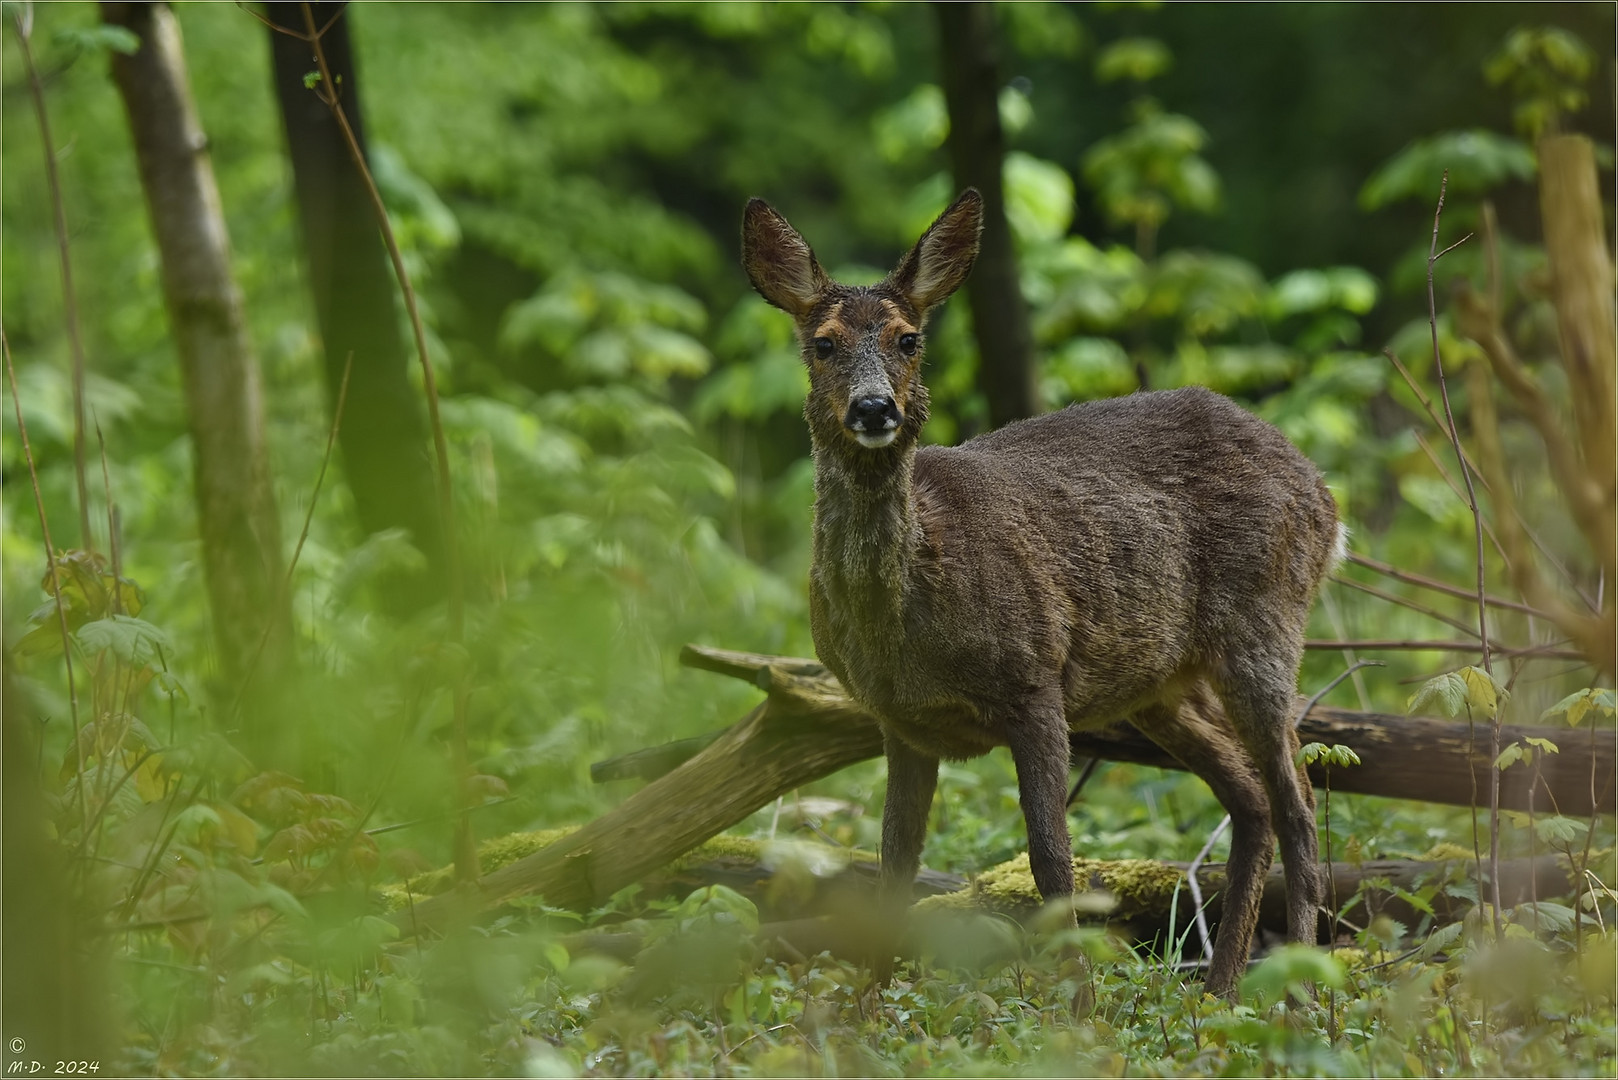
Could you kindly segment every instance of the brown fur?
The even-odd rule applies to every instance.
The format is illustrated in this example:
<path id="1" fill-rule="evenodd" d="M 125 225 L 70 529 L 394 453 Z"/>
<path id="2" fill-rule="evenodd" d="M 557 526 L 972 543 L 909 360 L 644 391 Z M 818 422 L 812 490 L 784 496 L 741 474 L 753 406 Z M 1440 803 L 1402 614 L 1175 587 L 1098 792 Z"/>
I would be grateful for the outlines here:
<path id="1" fill-rule="evenodd" d="M 1320 894 L 1312 790 L 1294 763 L 1298 745 L 1291 714 L 1307 612 L 1338 541 L 1337 509 L 1317 470 L 1276 429 L 1208 389 L 1189 388 L 1089 403 L 1013 424 L 953 448 L 916 446 L 928 410 L 919 348 L 907 357 L 899 345 L 964 279 L 976 254 L 982 202 L 969 190 L 939 218 L 886 280 L 868 288 L 831 283 L 792 226 L 760 200 L 749 202 L 744 223 L 744 264 L 756 289 L 795 317 L 812 386 L 804 409 L 813 442 L 816 490 L 810 601 L 813 636 L 822 660 L 883 724 L 889 769 L 882 847 L 884 884 L 890 903 L 908 903 L 940 759 L 963 759 L 1008 745 L 1016 765 L 1035 881 L 1047 900 L 1073 893 L 1065 807 L 1069 731 L 1128 720 L 1206 780 L 1234 819 L 1230 876 L 1208 989 L 1228 995 L 1246 962 L 1276 832 L 1280 833 L 1289 895 L 1289 935 L 1312 942 Z M 888 446 L 864 445 L 850 426 L 855 401 L 876 396 L 892 401 L 902 420 Z M 820 338 L 833 341 L 833 355 L 818 356 Z"/>

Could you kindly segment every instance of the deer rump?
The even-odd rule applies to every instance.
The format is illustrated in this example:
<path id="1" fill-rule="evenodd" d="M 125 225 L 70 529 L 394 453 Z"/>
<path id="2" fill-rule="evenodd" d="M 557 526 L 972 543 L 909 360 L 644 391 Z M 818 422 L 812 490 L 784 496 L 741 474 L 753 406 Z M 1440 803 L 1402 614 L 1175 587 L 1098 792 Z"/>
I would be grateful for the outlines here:
<path id="1" fill-rule="evenodd" d="M 1151 704 L 1195 697 L 1204 712 L 1216 707 L 1199 684 L 1261 674 L 1227 670 L 1233 657 L 1245 668 L 1282 646 L 1265 681 L 1280 675 L 1291 688 L 1312 595 L 1331 563 L 1337 538 L 1337 509 L 1316 468 L 1279 431 L 1215 392 L 1193 387 L 1079 404 L 977 437 L 955 448 L 924 447 L 915 454 L 911 570 L 892 596 L 853 598 L 837 586 L 834 568 L 816 567 L 810 599 L 817 650 L 856 698 L 876 713 L 890 733 L 929 757 L 963 760 L 1009 742 L 1009 728 L 1059 671 L 1063 710 L 1072 729 L 1108 726 Z M 903 611 L 898 623 L 877 616 L 876 606 Z"/>

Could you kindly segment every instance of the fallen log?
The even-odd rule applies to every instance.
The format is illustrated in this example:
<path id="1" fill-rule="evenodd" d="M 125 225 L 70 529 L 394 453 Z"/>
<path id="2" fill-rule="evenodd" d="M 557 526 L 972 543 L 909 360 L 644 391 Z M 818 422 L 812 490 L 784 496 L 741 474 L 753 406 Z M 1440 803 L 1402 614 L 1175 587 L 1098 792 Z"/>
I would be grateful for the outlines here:
<path id="1" fill-rule="evenodd" d="M 679 896 L 706 885 L 724 885 L 754 900 L 763 921 L 757 936 L 767 952 L 779 943 L 802 958 L 824 951 L 858 960 L 870 940 L 858 912 L 869 911 L 877 886 L 877 859 L 867 852 L 840 852 L 845 862 L 836 872 L 815 878 L 810 889 L 800 876 L 778 889 L 781 873 L 760 857 L 764 844 L 742 841 L 713 857 L 687 862 L 675 874 L 659 873 L 644 882 L 649 894 Z M 1101 924 L 1136 944 L 1181 939 L 1193 922 L 1192 904 L 1185 888 L 1186 862 L 1075 860 L 1076 882 L 1092 891 L 1077 903 L 1080 923 Z M 946 950 L 963 930 L 965 915 L 991 914 L 1026 923 L 1042 906 L 1024 855 L 971 878 L 927 870 L 918 882 L 913 934 L 899 949 L 911 958 Z M 1426 914 L 1398 893 L 1414 894 L 1425 884 L 1475 880 L 1473 860 L 1457 856 L 1434 860 L 1373 860 L 1329 865 L 1328 895 L 1340 897 L 1341 921 L 1334 927 L 1322 917 L 1319 943 L 1341 942 L 1379 917 L 1393 919 L 1414 935 Z M 1531 901 L 1565 901 L 1575 886 L 1560 857 L 1506 859 L 1501 865 L 1501 901 L 1508 907 Z M 594 951 L 629 962 L 644 943 L 642 932 L 608 928 L 571 934 L 562 940 L 570 952 Z M 1287 932 L 1283 873 L 1278 865 L 1269 872 L 1261 905 L 1260 928 L 1281 940 Z M 1208 864 L 1198 868 L 1211 933 L 1220 921 L 1224 865 Z M 1474 904 L 1440 888 L 1430 898 L 1432 926 L 1459 920 Z M 1005 935 L 990 935 L 967 951 L 983 952 L 983 944 L 1005 946 Z M 991 963 L 1011 958 L 992 948 L 973 962 Z M 1188 955 L 1198 952 L 1195 935 L 1187 946 Z"/>
<path id="2" fill-rule="evenodd" d="M 743 679 L 765 691 L 765 700 L 698 752 L 583 828 L 548 846 L 453 891 L 408 906 L 392 916 L 403 933 L 438 928 L 515 897 L 538 892 L 554 905 L 579 908 L 594 906 L 789 791 L 881 753 L 881 734 L 873 718 L 854 704 L 837 681 L 816 661 L 687 646 L 681 658 L 686 665 Z M 1362 766 L 1332 771 L 1331 789 L 1465 805 L 1488 784 L 1487 739 L 1470 747 L 1465 726 L 1438 720 L 1357 713 L 1317 706 L 1303 729 L 1304 740 L 1346 744 L 1360 755 Z M 1568 813 L 1611 812 L 1616 741 L 1611 730 L 1585 732 L 1508 726 L 1501 735 L 1504 743 L 1531 735 L 1563 742 L 1568 753 L 1540 756 L 1543 783 L 1536 786 L 1536 809 Z M 1174 768 L 1179 764 L 1131 729 L 1074 735 L 1075 754 Z M 1532 772 L 1516 766 L 1502 777 L 1501 807 L 1527 809 Z M 1588 739 L 1589 754 L 1576 759 L 1575 750 Z M 1325 777 L 1312 769 L 1317 785 Z"/>

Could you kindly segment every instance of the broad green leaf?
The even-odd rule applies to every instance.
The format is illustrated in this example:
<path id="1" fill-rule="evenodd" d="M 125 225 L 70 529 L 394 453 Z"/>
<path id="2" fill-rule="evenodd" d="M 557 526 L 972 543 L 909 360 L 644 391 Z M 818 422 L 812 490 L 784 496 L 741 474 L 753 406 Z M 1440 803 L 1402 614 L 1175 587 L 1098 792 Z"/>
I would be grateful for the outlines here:
<path id="1" fill-rule="evenodd" d="M 1299 989 L 1305 982 L 1313 982 L 1318 987 L 1341 988 L 1346 980 L 1346 970 L 1341 962 L 1329 954 L 1308 946 L 1289 944 L 1274 951 L 1243 977 L 1240 984 L 1241 996 L 1245 999 L 1257 998 L 1266 1003 L 1277 1001 L 1289 990 Z"/>
<path id="2" fill-rule="evenodd" d="M 1503 770 L 1520 760 L 1531 761 L 1531 755 L 1526 752 L 1520 743 L 1514 742 L 1502 750 L 1494 764 L 1496 769 Z"/>
<path id="3" fill-rule="evenodd" d="M 1457 717 L 1466 708 L 1468 691 L 1466 683 L 1458 673 L 1450 672 L 1436 677 L 1423 684 L 1407 701 L 1407 713 L 1415 714 L 1434 709 L 1448 717 Z"/>
<path id="4" fill-rule="evenodd" d="M 1415 958 L 1424 961 L 1449 948 L 1460 940 L 1464 925 L 1460 922 L 1454 922 L 1434 930 L 1416 951 Z"/>
<path id="5" fill-rule="evenodd" d="M 1585 823 L 1559 815 L 1534 820 L 1534 833 L 1542 843 L 1566 845 L 1575 842 L 1589 828 Z"/>
<path id="6" fill-rule="evenodd" d="M 1459 673 L 1465 685 L 1467 703 L 1478 716 L 1493 716 L 1509 695 L 1504 685 L 1489 672 L 1478 666 L 1469 666 L 1462 669 Z"/>
<path id="7" fill-rule="evenodd" d="M 1169 50 L 1161 41 L 1146 37 L 1132 37 L 1116 41 L 1107 46 L 1096 59 L 1095 73 L 1098 81 L 1104 83 L 1122 80 L 1145 82 L 1167 71 L 1172 64 L 1172 56 Z"/>
<path id="8" fill-rule="evenodd" d="M 1528 736 L 1523 741 L 1547 753 L 1559 753 L 1559 749 L 1557 745 L 1550 740 L 1538 737 Z"/>
<path id="9" fill-rule="evenodd" d="M 1373 174 L 1359 193 L 1360 207 L 1370 211 L 1402 199 L 1436 200 L 1443 172 L 1448 169 L 1450 195 L 1483 193 L 1509 180 L 1532 180 L 1538 168 L 1534 152 L 1523 142 L 1480 129 L 1460 132 L 1449 132 L 1416 140 L 1403 149 Z"/>
<path id="10" fill-rule="evenodd" d="M 1025 153 L 1014 151 L 1007 154 L 1004 162 L 1005 210 L 1013 234 L 1023 246 L 1054 241 L 1065 235 L 1072 222 L 1075 203 L 1075 189 L 1072 177 L 1060 166 Z"/>
<path id="11" fill-rule="evenodd" d="M 156 665 L 162 655 L 172 655 L 174 647 L 166 633 L 152 624 L 138 618 L 125 615 L 112 615 L 81 625 L 74 635 L 86 653 L 94 654 L 111 650 L 123 662 L 138 666 Z"/>
<path id="12" fill-rule="evenodd" d="M 1542 713 L 1541 720 L 1560 714 L 1565 714 L 1569 726 L 1577 726 L 1594 709 L 1611 716 L 1614 712 L 1613 690 L 1586 688 L 1572 693 Z"/>

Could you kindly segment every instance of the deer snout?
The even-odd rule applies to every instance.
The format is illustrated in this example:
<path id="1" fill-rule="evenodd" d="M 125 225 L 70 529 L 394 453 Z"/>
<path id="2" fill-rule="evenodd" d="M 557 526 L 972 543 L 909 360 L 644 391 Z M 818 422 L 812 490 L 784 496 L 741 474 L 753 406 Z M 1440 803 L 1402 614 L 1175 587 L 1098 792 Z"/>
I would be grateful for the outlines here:
<path id="1" fill-rule="evenodd" d="M 889 445 L 896 437 L 903 418 L 892 396 L 878 395 L 859 397 L 852 402 L 845 417 L 845 427 L 852 433 L 860 444 L 869 448 L 879 448 Z"/>

